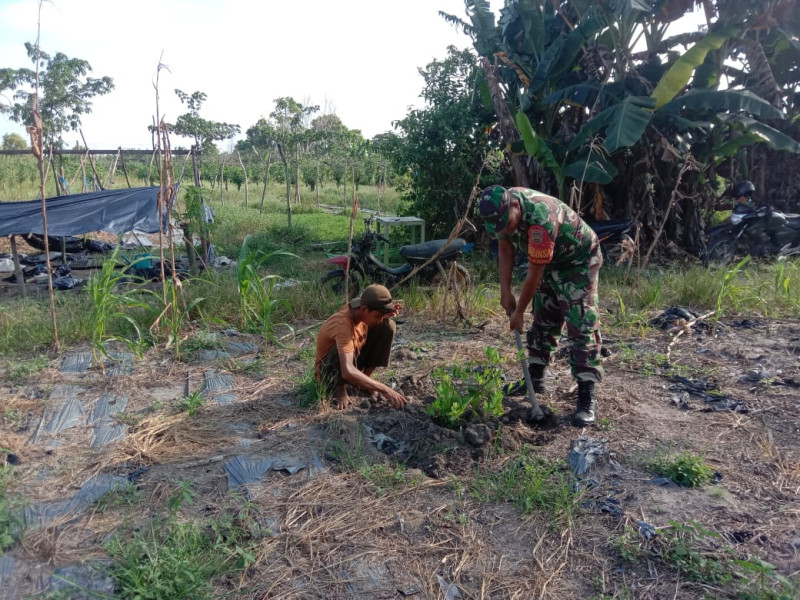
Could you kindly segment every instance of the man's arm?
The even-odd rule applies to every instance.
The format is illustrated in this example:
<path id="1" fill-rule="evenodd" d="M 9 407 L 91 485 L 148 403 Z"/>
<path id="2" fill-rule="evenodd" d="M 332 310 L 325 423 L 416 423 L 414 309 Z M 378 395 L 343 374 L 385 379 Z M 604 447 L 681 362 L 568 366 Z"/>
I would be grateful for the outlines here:
<path id="1" fill-rule="evenodd" d="M 498 251 L 500 294 L 500 299 L 501 305 L 509 316 L 513 313 L 517 304 L 511 288 L 515 258 L 515 247 L 511 242 L 505 239 L 498 239 Z"/>
<path id="2" fill-rule="evenodd" d="M 358 369 L 354 363 L 354 353 L 343 353 L 339 353 L 342 377 L 346 382 L 351 384 L 360 389 L 371 392 L 376 392 L 384 396 L 393 407 L 400 409 L 405 407 L 407 400 L 403 395 L 397 392 L 386 385 L 372 378 Z"/>
<path id="3" fill-rule="evenodd" d="M 510 330 L 516 330 L 522 333 L 524 325 L 524 313 L 537 291 L 547 265 L 528 264 L 528 272 L 520 293 L 519 300 L 515 310 L 510 316 Z"/>

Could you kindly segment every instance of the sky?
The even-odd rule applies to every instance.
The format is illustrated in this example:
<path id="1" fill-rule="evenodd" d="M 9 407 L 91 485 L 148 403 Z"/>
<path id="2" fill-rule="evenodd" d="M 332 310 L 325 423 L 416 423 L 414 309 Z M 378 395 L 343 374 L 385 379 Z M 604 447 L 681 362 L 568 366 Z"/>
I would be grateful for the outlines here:
<path id="1" fill-rule="evenodd" d="M 188 111 L 173 92 L 177 88 L 189 93 L 200 90 L 208 95 L 199 115 L 205 119 L 238 124 L 243 132 L 273 110 L 275 98 L 290 96 L 305 105 L 320 105 L 320 113 L 335 113 L 349 129 L 360 129 L 366 139 L 392 129 L 392 121 L 404 118 L 410 107 L 420 108 L 423 80 L 417 71 L 435 59 L 445 59 L 447 46 L 471 47 L 470 39 L 439 16 L 439 10 L 466 19 L 463 0 L 131 0 L 45 0 L 42 6 L 40 48 L 51 55 L 58 52 L 90 62 L 93 77 L 110 76 L 116 88 L 107 95 L 94 98 L 92 114 L 82 116 L 82 130 L 90 149 L 151 148 L 151 136 L 147 129 L 156 114 L 156 75 L 159 61 L 168 68 L 160 70 L 158 82 L 160 115 L 169 123 Z M 23 48 L 25 42 L 36 42 L 39 0 L 0 0 L 0 68 L 33 68 Z M 0 135 L 15 132 L 28 139 L 23 127 L 0 115 Z M 77 132 L 64 134 L 69 148 L 81 138 Z M 172 139 L 173 147 L 190 145 L 187 138 Z M 0 92 L 0 104 L 10 102 L 10 91 Z M 497 13 L 504 1 L 492 0 L 491 5 Z"/>

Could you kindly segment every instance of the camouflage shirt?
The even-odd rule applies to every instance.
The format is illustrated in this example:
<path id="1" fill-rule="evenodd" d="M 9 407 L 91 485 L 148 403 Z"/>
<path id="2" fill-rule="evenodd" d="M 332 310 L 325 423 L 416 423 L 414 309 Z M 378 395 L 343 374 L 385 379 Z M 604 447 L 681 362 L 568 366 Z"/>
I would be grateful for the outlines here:
<path id="1" fill-rule="evenodd" d="M 497 239 L 511 242 L 520 251 L 528 256 L 529 263 L 557 267 L 562 267 L 586 263 L 598 245 L 596 234 L 571 208 L 556 198 L 531 189 L 517 187 L 507 189 L 519 200 L 522 211 L 522 217 L 517 231 L 511 234 L 497 233 Z"/>

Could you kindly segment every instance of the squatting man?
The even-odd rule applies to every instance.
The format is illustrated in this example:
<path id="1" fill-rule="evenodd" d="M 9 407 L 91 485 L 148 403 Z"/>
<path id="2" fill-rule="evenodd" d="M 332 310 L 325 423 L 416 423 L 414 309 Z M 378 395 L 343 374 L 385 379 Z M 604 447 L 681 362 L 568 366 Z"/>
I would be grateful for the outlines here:
<path id="1" fill-rule="evenodd" d="M 384 397 L 393 408 L 401 409 L 405 407 L 407 400 L 403 395 L 371 377 L 376 367 L 388 367 L 390 351 L 396 330 L 396 322 L 392 319 L 397 313 L 401 305 L 392 298 L 390 291 L 382 285 L 373 284 L 364 289 L 362 294 L 345 305 L 324 322 L 317 337 L 315 368 L 315 376 L 333 396 L 339 409 L 347 407 L 352 401 L 347 391 L 347 384 L 369 393 L 374 397 Z"/>
<path id="2" fill-rule="evenodd" d="M 598 275 L 603 260 L 596 234 L 573 210 L 556 198 L 528 188 L 492 186 L 480 193 L 479 212 L 487 232 L 496 236 L 498 245 L 501 304 L 509 317 L 510 330 L 523 331 L 525 311 L 533 299 L 533 322 L 527 333 L 528 366 L 536 393 L 546 392 L 544 376 L 565 321 L 571 349 L 570 357 L 571 373 L 578 383 L 577 407 L 572 419 L 574 426 L 585 426 L 595 423 L 597 408 L 594 386 L 602 380 L 603 372 L 599 362 L 601 345 L 597 305 Z M 511 291 L 512 278 L 516 248 L 528 257 L 528 272 L 517 299 Z M 508 391 L 520 394 L 525 388 L 524 382 L 518 382 Z"/>

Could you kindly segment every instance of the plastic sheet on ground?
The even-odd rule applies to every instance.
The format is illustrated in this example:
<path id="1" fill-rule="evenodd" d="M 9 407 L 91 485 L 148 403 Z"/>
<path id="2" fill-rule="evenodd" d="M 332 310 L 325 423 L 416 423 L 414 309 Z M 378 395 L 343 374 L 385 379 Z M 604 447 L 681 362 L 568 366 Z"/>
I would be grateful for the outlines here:
<path id="1" fill-rule="evenodd" d="M 132 353 L 124 352 L 110 351 L 107 358 L 104 361 L 105 374 L 110 377 L 130 374 L 132 372 L 132 368 L 134 356 Z"/>
<path id="2" fill-rule="evenodd" d="M 84 413 L 82 404 L 77 396 L 86 390 L 82 387 L 64 384 L 57 384 L 53 389 L 49 398 L 49 405 L 42 416 L 40 423 L 33 437 L 32 442 L 37 444 L 40 434 L 45 433 L 56 433 L 75 426 L 82 421 Z"/>
<path id="3" fill-rule="evenodd" d="M 255 351 L 255 345 L 248 342 L 238 342 L 232 341 L 226 344 L 230 351 L 236 354 L 246 354 Z"/>
<path id="4" fill-rule="evenodd" d="M 5 555 L 0 555 L 0 590 L 7 590 L 7 581 L 13 573 L 15 566 L 15 562 L 12 557 L 4 554 Z"/>
<path id="5" fill-rule="evenodd" d="M 127 482 L 127 478 L 106 474 L 99 474 L 87 480 L 74 496 L 67 500 L 44 501 L 25 506 L 23 510 L 23 519 L 26 527 L 41 527 L 56 519 L 71 513 L 80 514 L 90 505 L 112 489 L 123 487 Z"/>
<path id="6" fill-rule="evenodd" d="M 219 405 L 228 405 L 236 402 L 236 398 L 235 394 L 231 393 L 234 388 L 234 376 L 227 374 L 218 373 L 211 371 L 204 372 L 204 384 L 200 392 L 204 397 Z"/>
<path id="7" fill-rule="evenodd" d="M 372 428 L 366 425 L 363 425 L 365 439 L 371 443 L 375 444 L 378 450 L 390 455 L 405 452 L 407 448 L 407 444 L 393 439 L 391 437 L 379 432 L 375 432 Z"/>
<path id="8" fill-rule="evenodd" d="M 118 396 L 114 394 L 104 394 L 97 401 L 88 422 L 93 425 L 93 434 L 92 447 L 97 448 L 118 440 L 124 437 L 127 427 L 117 422 L 113 415 L 124 411 L 128 402 L 128 396 Z"/>
<path id="9" fill-rule="evenodd" d="M 438 573 L 436 576 L 443 596 L 445 600 L 460 600 L 462 597 L 456 585 L 452 583 L 448 582 L 442 577 Z"/>
<path id="10" fill-rule="evenodd" d="M 90 423 L 95 423 L 105 417 L 113 415 L 124 411 L 127 406 L 129 400 L 129 396 L 119 396 L 110 393 L 108 394 L 103 394 L 96 402 L 89 420 Z"/>
<path id="11" fill-rule="evenodd" d="M 274 460 L 270 458 L 264 459 L 260 459 L 244 455 L 237 455 L 224 463 L 224 467 L 228 480 L 228 489 L 234 489 L 234 488 L 259 481 L 273 466 Z"/>
<path id="12" fill-rule="evenodd" d="M 92 354 L 87 352 L 82 352 L 80 353 L 74 353 L 66 355 L 62 361 L 60 371 L 67 373 L 84 373 L 92 366 Z"/>
<path id="13" fill-rule="evenodd" d="M 204 349 L 200 351 L 198 358 L 202 361 L 207 361 L 222 360 L 230 358 L 231 355 L 227 352 L 223 350 L 213 349 Z"/>
<path id="14" fill-rule="evenodd" d="M 673 403 L 684 409 L 692 408 L 688 397 L 696 397 L 703 401 L 702 412 L 725 411 L 747 413 L 751 410 L 745 403 L 737 401 L 725 395 L 719 390 L 719 386 L 714 381 L 707 378 L 703 378 L 696 380 L 691 380 L 681 376 L 674 376 L 669 379 L 674 383 L 668 389 L 678 394 L 673 399 Z"/>
<path id="15" fill-rule="evenodd" d="M 574 473 L 579 476 L 585 475 L 592 467 L 599 457 L 608 453 L 608 442 L 605 438 L 597 439 L 586 436 L 581 436 L 574 442 L 568 458 L 571 467 Z"/>
<path id="16" fill-rule="evenodd" d="M 51 577 L 50 582 L 50 591 L 66 593 L 71 600 L 89 600 L 101 597 L 113 597 L 115 589 L 115 583 L 108 573 L 107 563 L 100 562 L 69 566 L 57 567 Z"/>

